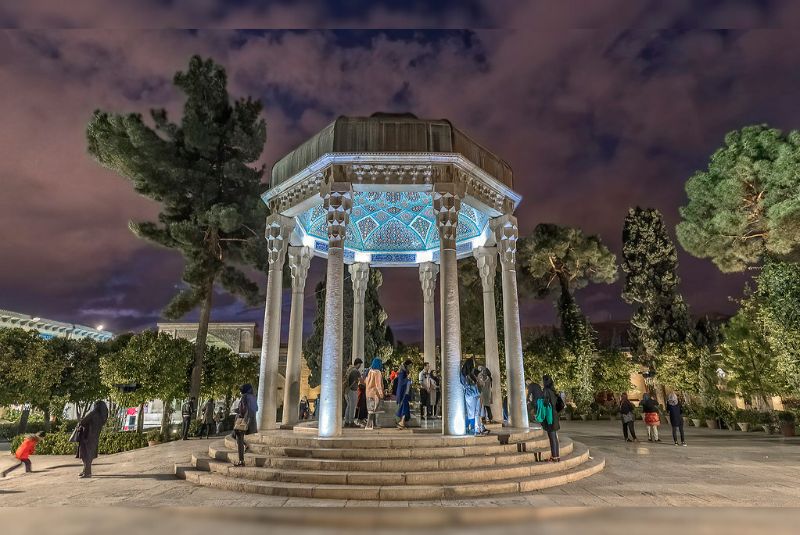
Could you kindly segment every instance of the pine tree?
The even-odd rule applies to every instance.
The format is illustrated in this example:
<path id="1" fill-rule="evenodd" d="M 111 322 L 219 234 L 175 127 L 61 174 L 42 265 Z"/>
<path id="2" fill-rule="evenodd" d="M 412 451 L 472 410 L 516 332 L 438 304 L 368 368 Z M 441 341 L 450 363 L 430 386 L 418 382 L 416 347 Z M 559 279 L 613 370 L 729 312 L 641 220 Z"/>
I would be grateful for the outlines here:
<path id="1" fill-rule="evenodd" d="M 138 114 L 121 115 L 100 111 L 94 113 L 87 130 L 89 153 L 101 164 L 130 180 L 135 191 L 162 204 L 157 222 L 130 222 L 130 229 L 140 238 L 180 252 L 186 261 L 182 279 L 186 285 L 163 310 L 168 319 L 177 319 L 199 306 L 200 316 L 190 392 L 192 396 L 199 396 L 202 366 L 215 283 L 254 306 L 260 301 L 258 287 L 239 267 L 250 265 L 263 270 L 266 262 L 264 231 L 266 208 L 260 200 L 264 167 L 249 167 L 260 157 L 266 138 L 266 124 L 260 117 L 262 103 L 246 98 L 231 102 L 226 88 L 227 78 L 223 67 L 196 56 L 190 60 L 188 71 L 175 74 L 174 84 L 187 96 L 179 125 L 170 121 L 164 109 L 151 110 L 152 127 Z"/>
<path id="2" fill-rule="evenodd" d="M 677 253 L 674 245 L 669 237 L 661 213 L 657 210 L 637 207 L 629 210 L 625 220 L 622 235 L 623 242 L 622 269 L 626 276 L 622 296 L 625 301 L 636 306 L 631 322 L 632 326 L 631 338 L 636 342 L 642 354 L 643 363 L 658 373 L 659 382 L 675 387 L 688 387 L 694 380 L 687 380 L 689 360 L 685 345 L 690 335 L 690 324 L 687 309 L 682 297 L 678 292 Z"/>
<path id="3" fill-rule="evenodd" d="M 383 281 L 382 274 L 378 269 L 370 268 L 365 295 L 364 343 L 365 367 L 375 355 L 385 361 L 391 356 L 393 349 L 393 338 L 386 322 L 388 316 L 380 303 L 378 291 Z M 310 371 L 309 386 L 313 388 L 320 384 L 321 362 L 325 319 L 325 298 L 326 280 L 321 280 L 315 288 L 317 310 L 313 325 L 313 332 L 304 343 L 303 352 Z M 345 279 L 343 298 L 343 329 L 342 352 L 344 362 L 350 362 L 352 350 L 353 291 L 349 276 Z"/>
<path id="4" fill-rule="evenodd" d="M 594 393 L 592 382 L 594 357 L 596 352 L 595 332 L 574 298 L 574 291 L 591 283 L 611 283 L 616 280 L 617 274 L 616 258 L 596 235 L 587 236 L 579 229 L 549 224 L 539 224 L 530 237 L 520 240 L 519 257 L 523 288 L 540 298 L 557 295 L 557 305 L 563 338 L 569 349 L 575 356 L 574 373 L 575 393 L 576 401 L 583 409 L 591 403 Z"/>

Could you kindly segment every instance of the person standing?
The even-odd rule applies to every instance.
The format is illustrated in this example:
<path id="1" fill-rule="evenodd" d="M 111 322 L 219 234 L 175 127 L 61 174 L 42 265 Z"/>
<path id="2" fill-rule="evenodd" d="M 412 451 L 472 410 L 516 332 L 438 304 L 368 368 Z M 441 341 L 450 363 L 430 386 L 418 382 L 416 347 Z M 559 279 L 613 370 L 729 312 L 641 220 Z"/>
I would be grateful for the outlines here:
<path id="1" fill-rule="evenodd" d="M 624 438 L 626 442 L 631 442 L 638 441 L 636 435 L 634 427 L 635 415 L 633 404 L 628 399 L 627 393 L 622 393 L 619 408 L 622 424 Z"/>
<path id="2" fill-rule="evenodd" d="M 431 386 L 430 392 L 432 413 L 434 418 L 440 418 L 441 412 L 440 378 L 437 371 L 433 369 L 430 374 Z"/>
<path id="3" fill-rule="evenodd" d="M 98 401 L 93 404 L 91 409 L 80 421 L 76 430 L 76 436 L 78 444 L 78 451 L 76 457 L 82 460 L 84 467 L 83 471 L 79 475 L 80 478 L 90 478 L 92 475 L 92 465 L 93 461 L 98 455 L 100 433 L 108 418 L 108 407 L 104 401 Z"/>
<path id="4" fill-rule="evenodd" d="M 360 369 L 362 362 L 361 358 L 356 358 L 352 365 L 348 369 L 345 375 L 344 387 L 345 399 L 344 428 L 357 427 L 354 421 L 356 413 L 358 398 L 358 387 L 360 379 Z"/>
<path id="5" fill-rule="evenodd" d="M 201 408 L 201 414 L 200 416 L 201 420 L 200 437 L 202 438 L 205 433 L 205 438 L 209 438 L 214 422 L 214 414 L 215 404 L 213 399 L 208 399 Z"/>
<path id="6" fill-rule="evenodd" d="M 563 401 L 556 391 L 552 378 L 548 375 L 543 375 L 543 405 L 549 408 L 552 415 L 551 421 L 545 419 L 542 423 L 542 427 L 547 434 L 549 440 L 551 452 L 550 462 L 560 462 L 559 442 L 557 433 L 560 429 L 560 418 L 559 414 L 563 407 Z"/>
<path id="7" fill-rule="evenodd" d="M 226 415 L 224 407 L 220 406 L 217 410 L 214 416 L 214 420 L 216 424 L 216 434 L 219 435 L 223 433 L 224 424 Z"/>
<path id="8" fill-rule="evenodd" d="M 480 392 L 478 384 L 478 375 L 475 366 L 475 360 L 471 357 L 465 360 L 461 368 L 460 379 L 464 388 L 464 392 L 466 409 L 466 432 L 471 433 L 477 436 L 489 433 L 484 427 L 481 418 L 481 405 Z"/>
<path id="9" fill-rule="evenodd" d="M 303 396 L 300 401 L 299 406 L 299 420 L 303 421 L 308 419 L 309 413 L 309 403 L 306 397 L 307 396 Z"/>
<path id="10" fill-rule="evenodd" d="M 647 427 L 649 442 L 661 442 L 659 437 L 658 428 L 660 424 L 659 408 L 656 400 L 648 394 L 644 394 L 641 405 L 643 410 L 645 423 Z"/>
<path id="11" fill-rule="evenodd" d="M 420 407 L 421 417 L 426 421 L 430 415 L 431 417 L 430 396 L 430 364 L 426 362 L 423 366 L 423 369 L 419 372 L 418 381 L 419 379 L 420 402 Z"/>
<path id="12" fill-rule="evenodd" d="M 399 419 L 397 426 L 398 429 L 406 429 L 410 416 L 410 400 L 412 381 L 410 374 L 410 368 L 412 361 L 408 358 L 400 367 L 396 379 L 397 388 L 396 393 L 396 397 L 398 409 L 396 415 Z"/>
<path id="13" fill-rule="evenodd" d="M 378 408 L 381 400 L 384 395 L 382 364 L 381 359 L 376 357 L 372 362 L 364 383 L 368 415 L 367 420 L 366 429 L 370 429 L 378 428 L 377 421 Z"/>
<path id="14" fill-rule="evenodd" d="M 677 395 L 673 392 L 668 397 L 668 403 L 667 408 L 672 429 L 672 434 L 675 446 L 678 446 L 678 433 L 679 431 L 682 446 L 686 446 L 684 434 L 683 415 L 682 406 L 679 401 Z"/>
<path id="15" fill-rule="evenodd" d="M 191 421 L 196 409 L 196 397 L 192 397 L 182 405 L 181 413 L 182 417 L 182 440 L 187 440 L 189 432 Z"/>
<path id="16" fill-rule="evenodd" d="M 40 440 L 44 437 L 44 432 L 38 432 L 38 433 L 27 436 L 16 450 L 14 454 L 16 458 L 19 462 L 8 468 L 0 472 L 0 476 L 5 477 L 11 472 L 22 466 L 25 466 L 25 472 L 29 473 L 33 472 L 32 467 L 32 463 L 29 456 L 35 454 L 35 449 Z"/>
<path id="17" fill-rule="evenodd" d="M 258 409 L 257 401 L 251 384 L 245 384 L 240 387 L 241 398 L 235 412 L 236 416 L 234 427 L 234 435 L 237 442 L 238 462 L 233 466 L 244 466 L 244 454 L 246 446 L 244 439 L 245 435 L 257 432 L 256 416 Z"/>
<path id="18" fill-rule="evenodd" d="M 480 402 L 483 408 L 483 415 L 486 417 L 484 423 L 495 423 L 492 412 L 491 407 L 493 399 L 493 379 L 490 371 L 487 367 L 483 367 L 478 377 L 478 380 L 480 392 Z"/>

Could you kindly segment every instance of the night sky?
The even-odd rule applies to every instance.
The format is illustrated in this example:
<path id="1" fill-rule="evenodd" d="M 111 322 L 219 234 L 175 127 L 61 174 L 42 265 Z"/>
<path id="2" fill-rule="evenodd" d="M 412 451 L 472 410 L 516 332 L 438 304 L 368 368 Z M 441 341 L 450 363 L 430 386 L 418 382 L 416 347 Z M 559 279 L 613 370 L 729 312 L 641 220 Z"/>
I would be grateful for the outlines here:
<path id="1" fill-rule="evenodd" d="M 86 154 L 85 127 L 93 109 L 146 113 L 150 107 L 167 107 L 176 117 L 182 103 L 170 80 L 194 53 L 212 57 L 227 68 L 231 95 L 258 97 L 264 102 L 269 137 L 262 160 L 267 166 L 340 115 L 369 115 L 376 111 L 411 112 L 420 117 L 447 119 L 513 165 L 516 189 L 525 197 L 517 213 L 523 234 L 542 221 L 577 226 L 598 235 L 619 254 L 622 222 L 628 208 L 637 205 L 659 208 L 672 228 L 685 197 L 683 184 L 695 169 L 701 168 L 729 130 L 761 121 L 786 130 L 800 126 L 800 40 L 796 31 L 779 28 L 799 19 L 800 3 L 699 1 L 567 2 L 446 1 L 442 2 L 330 2 L 324 10 L 309 3 L 193 0 L 116 2 L 112 13 L 101 0 L 74 2 L 31 0 L 0 5 L 0 153 L 0 308 L 120 331 L 152 327 L 178 284 L 182 263 L 180 255 L 145 244 L 128 232 L 127 221 L 152 218 L 158 212 L 154 203 L 136 195 L 126 180 L 98 166 Z M 734 308 L 728 297 L 740 295 L 745 276 L 721 274 L 709 261 L 694 259 L 681 251 L 681 288 L 694 314 L 727 313 Z M 382 299 L 398 339 L 420 340 L 422 306 L 416 269 L 385 269 Z M 620 284 L 582 289 L 577 298 L 593 321 L 628 319 L 631 309 L 620 300 Z M 250 309 L 220 292 L 212 321 L 262 321 L 263 308 Z M 523 301 L 523 327 L 554 322 L 553 307 L 549 301 Z M 313 287 L 324 274 L 324 261 L 315 259 L 307 288 L 306 324 L 314 315 Z M 329 28 L 325 30 L 241 30 L 241 28 Z M 284 329 L 288 321 L 288 294 L 284 295 Z M 367 28 L 418 28 L 414 30 L 373 30 Z"/>

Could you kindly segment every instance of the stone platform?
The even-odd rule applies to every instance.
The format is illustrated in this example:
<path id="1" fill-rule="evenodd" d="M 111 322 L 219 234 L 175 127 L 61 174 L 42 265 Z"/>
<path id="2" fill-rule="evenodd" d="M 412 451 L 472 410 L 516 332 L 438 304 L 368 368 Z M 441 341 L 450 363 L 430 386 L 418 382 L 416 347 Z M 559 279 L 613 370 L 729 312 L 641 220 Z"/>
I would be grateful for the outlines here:
<path id="1" fill-rule="evenodd" d="M 175 475 L 201 486 L 278 496 L 346 500 L 383 500 L 390 501 L 460 499 L 524 493 L 565 484 L 593 475 L 604 468 L 605 459 L 591 458 L 587 447 L 561 435 L 561 463 L 546 462 L 550 456 L 548 440 L 541 430 L 520 430 L 497 428 L 491 435 L 462 437 L 444 436 L 431 430 L 409 430 L 383 429 L 371 431 L 347 428 L 339 438 L 318 438 L 306 429 L 283 430 L 247 436 L 248 450 L 243 468 L 231 466 L 237 457 L 235 441 L 229 437 L 210 443 L 207 450 L 194 452 L 190 464 L 176 464 Z"/>

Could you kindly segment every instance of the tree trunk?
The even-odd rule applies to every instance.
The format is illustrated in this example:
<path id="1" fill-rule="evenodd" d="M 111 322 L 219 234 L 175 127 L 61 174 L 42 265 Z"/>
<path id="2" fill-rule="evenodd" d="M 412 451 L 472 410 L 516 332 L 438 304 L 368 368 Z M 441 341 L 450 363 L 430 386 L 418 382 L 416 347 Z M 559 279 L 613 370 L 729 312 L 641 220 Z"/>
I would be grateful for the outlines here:
<path id="1" fill-rule="evenodd" d="M 138 408 L 137 413 L 137 432 L 140 433 L 143 431 L 144 415 L 144 403 L 141 403 Z"/>
<path id="2" fill-rule="evenodd" d="M 49 406 L 46 406 L 43 410 L 44 415 L 43 418 L 43 429 L 46 433 L 51 431 L 51 423 L 50 418 L 51 412 Z"/>
<path id="3" fill-rule="evenodd" d="M 203 361 L 205 349 L 212 305 L 213 289 L 213 279 L 207 285 L 205 298 L 201 306 L 200 316 L 195 344 L 195 360 L 191 378 L 190 397 L 194 397 L 197 401 L 196 408 L 199 412 L 199 405 Z"/>
<path id="4" fill-rule="evenodd" d="M 166 437 L 169 432 L 169 428 L 171 421 L 171 408 L 172 400 L 168 401 L 163 401 L 163 409 L 161 423 L 161 430 L 162 434 Z"/>
<path id="5" fill-rule="evenodd" d="M 23 408 L 22 412 L 21 412 L 19 421 L 18 430 L 18 434 L 24 434 L 27 430 L 27 426 L 30 412 L 30 408 Z"/>

